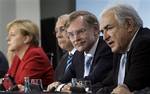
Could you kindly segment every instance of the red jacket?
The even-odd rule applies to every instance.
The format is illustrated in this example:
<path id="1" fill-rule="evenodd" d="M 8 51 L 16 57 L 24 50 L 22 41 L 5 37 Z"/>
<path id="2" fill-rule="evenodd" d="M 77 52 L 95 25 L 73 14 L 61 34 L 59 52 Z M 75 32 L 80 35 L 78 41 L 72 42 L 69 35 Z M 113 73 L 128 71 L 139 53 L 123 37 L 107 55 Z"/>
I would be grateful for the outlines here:
<path id="1" fill-rule="evenodd" d="M 54 71 L 50 61 L 49 60 L 47 56 L 43 50 L 43 49 L 39 47 L 35 47 L 31 46 L 33 47 L 29 47 L 22 59 L 21 61 L 17 55 L 16 55 L 13 60 L 12 64 L 9 70 L 8 69 L 8 74 L 10 74 L 15 80 L 17 84 L 21 84 L 24 85 L 24 77 L 35 78 L 43 79 L 42 80 L 43 86 L 46 87 L 48 87 L 46 86 L 53 82 Z"/>

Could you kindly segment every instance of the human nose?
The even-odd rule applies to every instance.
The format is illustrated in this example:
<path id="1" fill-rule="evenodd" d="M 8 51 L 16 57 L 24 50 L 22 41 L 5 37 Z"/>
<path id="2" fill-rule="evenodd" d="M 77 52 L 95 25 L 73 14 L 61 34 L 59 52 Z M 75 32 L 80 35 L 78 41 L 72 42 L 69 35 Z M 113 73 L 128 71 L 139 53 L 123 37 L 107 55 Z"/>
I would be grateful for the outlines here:
<path id="1" fill-rule="evenodd" d="M 74 41 L 79 41 L 80 39 L 80 33 L 76 32 L 75 31 L 73 38 Z"/>
<path id="2" fill-rule="evenodd" d="M 62 34 L 60 33 L 62 32 L 56 32 L 56 37 L 59 38 L 60 38 Z"/>
<path id="3" fill-rule="evenodd" d="M 109 33 L 110 32 L 105 31 L 103 32 L 104 36 L 103 38 L 106 42 L 108 40 L 110 36 Z"/>

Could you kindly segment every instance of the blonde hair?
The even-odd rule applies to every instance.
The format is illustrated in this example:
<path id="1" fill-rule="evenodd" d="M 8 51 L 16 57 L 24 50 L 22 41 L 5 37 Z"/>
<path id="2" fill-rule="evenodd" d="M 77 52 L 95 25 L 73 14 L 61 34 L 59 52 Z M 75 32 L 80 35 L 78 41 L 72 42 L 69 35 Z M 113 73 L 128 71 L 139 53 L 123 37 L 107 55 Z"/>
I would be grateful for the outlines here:
<path id="1" fill-rule="evenodd" d="M 22 35 L 27 35 L 31 37 L 32 37 L 30 44 L 33 45 L 38 46 L 39 44 L 39 29 L 36 24 L 29 20 L 25 19 L 19 19 L 21 20 L 17 20 L 11 21 L 11 22 L 7 24 L 6 28 L 9 33 L 10 28 L 16 26 L 18 31 L 20 31 Z"/>
<path id="2" fill-rule="evenodd" d="M 61 23 L 65 29 L 66 31 L 66 25 L 69 18 L 69 15 L 68 14 L 64 14 L 64 15 L 59 16 L 56 23 L 55 27 L 55 31 L 57 31 L 56 28 L 57 23 Z"/>

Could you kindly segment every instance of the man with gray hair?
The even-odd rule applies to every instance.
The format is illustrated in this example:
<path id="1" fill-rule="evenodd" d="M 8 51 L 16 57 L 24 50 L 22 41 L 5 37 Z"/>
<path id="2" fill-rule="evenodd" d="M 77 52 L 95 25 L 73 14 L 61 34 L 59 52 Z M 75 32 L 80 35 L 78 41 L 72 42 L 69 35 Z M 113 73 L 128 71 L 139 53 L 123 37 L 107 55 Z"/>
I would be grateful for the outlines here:
<path id="1" fill-rule="evenodd" d="M 99 23 L 95 15 L 87 11 L 75 11 L 70 14 L 69 19 L 66 26 L 67 26 L 67 32 L 68 36 L 71 41 L 73 45 L 77 50 L 75 54 L 74 53 L 73 61 L 70 67 L 70 69 L 67 73 L 64 78 L 65 78 L 63 82 L 65 83 L 71 81 L 71 78 L 76 78 L 82 80 L 87 80 L 91 81 L 92 86 L 93 85 L 99 82 L 102 82 L 107 76 L 107 75 L 111 70 L 112 69 L 113 55 L 110 48 L 103 39 L 102 36 L 99 36 Z M 66 84 L 61 90 L 64 92 L 70 91 L 74 92 L 74 90 L 72 90 L 71 85 Z"/>
<path id="2" fill-rule="evenodd" d="M 142 20 L 134 8 L 130 6 L 121 4 L 119 4 L 108 8 L 103 11 L 100 20 L 100 30 L 104 35 L 104 39 L 109 46 L 110 46 L 113 53 L 115 53 L 114 61 L 113 80 L 114 86 L 107 93 L 112 91 L 112 94 L 130 94 L 130 92 L 127 93 L 128 89 L 130 91 L 139 90 L 145 88 L 146 86 L 150 86 L 150 37 L 150 30 L 147 28 L 143 28 L 143 24 Z M 108 86 L 108 81 L 110 82 L 110 80 L 104 80 L 106 81 L 103 81 L 104 86 Z M 105 89 L 103 89 L 99 90 L 99 94 L 100 92 Z M 107 90 L 109 89 L 104 88 Z"/>

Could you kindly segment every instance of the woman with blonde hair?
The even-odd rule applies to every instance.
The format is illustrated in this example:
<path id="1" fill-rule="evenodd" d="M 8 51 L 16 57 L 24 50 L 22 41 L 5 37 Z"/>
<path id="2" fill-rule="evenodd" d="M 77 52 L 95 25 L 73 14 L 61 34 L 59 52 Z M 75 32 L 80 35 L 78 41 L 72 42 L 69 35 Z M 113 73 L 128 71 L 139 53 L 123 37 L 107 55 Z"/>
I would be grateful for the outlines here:
<path id="1" fill-rule="evenodd" d="M 36 24 L 29 20 L 15 20 L 11 22 L 7 25 L 8 37 L 7 36 L 8 45 L 8 51 L 13 52 L 14 54 L 10 67 L 7 73 L 7 75 L 9 74 L 14 80 L 18 86 L 20 86 L 24 85 L 24 77 L 28 77 L 32 79 L 42 79 L 43 86 L 46 88 L 48 84 L 52 83 L 53 81 L 53 68 L 47 56 L 41 47 L 39 47 L 39 30 Z M 7 91 L 10 87 L 6 81 L 3 85 Z"/>

